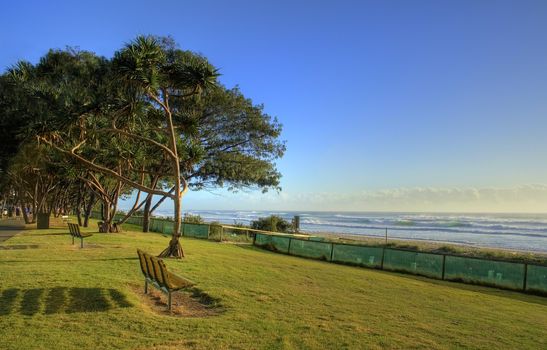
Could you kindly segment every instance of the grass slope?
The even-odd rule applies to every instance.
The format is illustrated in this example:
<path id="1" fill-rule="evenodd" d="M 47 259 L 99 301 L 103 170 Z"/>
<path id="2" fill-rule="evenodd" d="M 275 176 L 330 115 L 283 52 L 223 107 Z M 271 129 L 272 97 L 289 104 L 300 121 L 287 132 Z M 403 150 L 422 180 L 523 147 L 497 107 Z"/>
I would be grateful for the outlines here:
<path id="1" fill-rule="evenodd" d="M 168 238 L 158 234 L 127 232 L 120 234 L 96 234 L 85 240 L 87 245 L 83 250 L 71 245 L 65 229 L 27 230 L 4 243 L 0 248 L 0 349 L 74 349 L 78 348 L 195 349 L 346 349 L 414 348 L 547 349 L 547 298 L 475 286 L 471 286 L 361 268 L 333 264 L 281 255 L 249 247 L 189 239 L 182 239 L 187 257 L 183 261 L 167 260 L 169 268 L 199 283 L 198 287 L 212 297 L 220 299 L 225 311 L 219 315 L 201 318 L 188 318 L 159 315 L 143 304 L 132 286 L 143 284 L 135 251 L 137 247 L 157 254 L 168 244 Z"/>

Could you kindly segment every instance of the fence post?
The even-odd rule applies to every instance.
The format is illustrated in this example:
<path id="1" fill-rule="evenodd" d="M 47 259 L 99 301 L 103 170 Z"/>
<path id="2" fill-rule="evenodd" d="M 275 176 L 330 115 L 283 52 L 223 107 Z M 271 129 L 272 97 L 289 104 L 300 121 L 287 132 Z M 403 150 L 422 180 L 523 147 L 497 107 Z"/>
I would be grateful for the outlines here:
<path id="1" fill-rule="evenodd" d="M 208 227 L 207 238 L 209 240 L 210 233 L 211 227 L 212 226 L 208 224 L 207 227 Z"/>
<path id="2" fill-rule="evenodd" d="M 380 266 L 383 271 L 384 268 L 384 260 L 385 252 L 386 248 L 384 247 L 383 246 L 382 251 L 381 266 Z"/>
<path id="3" fill-rule="evenodd" d="M 334 244 L 335 243 L 331 243 L 331 249 L 330 260 L 332 263 L 333 259 L 334 245 Z"/>
<path id="4" fill-rule="evenodd" d="M 446 255 L 443 254 L 442 267 L 442 274 L 441 279 L 444 280 L 445 278 L 445 271 L 446 259 Z"/>
<path id="5" fill-rule="evenodd" d="M 524 265 L 524 274 L 523 287 L 523 291 L 527 290 L 526 289 L 527 283 L 527 275 L 528 265 L 526 262 Z"/>
<path id="6" fill-rule="evenodd" d="M 289 237 L 288 251 L 287 254 L 291 255 L 290 252 L 291 244 L 292 240 L 293 239 Z"/>

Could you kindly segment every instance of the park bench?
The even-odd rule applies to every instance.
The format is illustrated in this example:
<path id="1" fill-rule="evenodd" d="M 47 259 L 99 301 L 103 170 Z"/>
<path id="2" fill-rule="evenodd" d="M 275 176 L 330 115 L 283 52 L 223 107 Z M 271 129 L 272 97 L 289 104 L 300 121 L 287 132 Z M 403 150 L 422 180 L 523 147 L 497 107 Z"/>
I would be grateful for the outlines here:
<path id="1" fill-rule="evenodd" d="M 137 249 L 141 270 L 145 278 L 144 294 L 148 294 L 148 285 L 149 283 L 168 295 L 168 309 L 171 310 L 171 293 L 194 286 L 194 282 L 168 271 L 163 260 L 150 255 L 139 249 Z"/>
<path id="2" fill-rule="evenodd" d="M 68 223 L 69 230 L 72 237 L 72 243 L 74 246 L 74 239 L 78 237 L 81 241 L 81 248 L 83 248 L 83 239 L 92 236 L 92 234 L 90 233 L 84 233 L 80 232 L 80 228 L 78 224 L 70 223 Z"/>

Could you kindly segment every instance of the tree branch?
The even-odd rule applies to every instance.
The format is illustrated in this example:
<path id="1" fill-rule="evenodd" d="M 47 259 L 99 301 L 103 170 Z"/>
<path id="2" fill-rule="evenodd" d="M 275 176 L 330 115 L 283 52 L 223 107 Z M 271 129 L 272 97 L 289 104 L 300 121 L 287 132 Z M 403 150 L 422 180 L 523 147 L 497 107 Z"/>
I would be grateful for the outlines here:
<path id="1" fill-rule="evenodd" d="M 143 191 L 149 193 L 162 196 L 166 195 L 170 198 L 176 200 L 176 197 L 166 192 L 153 189 L 147 187 L 129 179 L 119 174 L 112 170 L 102 166 L 96 164 L 75 153 L 66 150 L 54 144 L 50 141 L 45 138 L 40 136 L 43 141 L 58 151 L 73 158 L 77 160 L 89 169 L 91 169 L 111 176 L 125 183 L 130 186 Z"/>

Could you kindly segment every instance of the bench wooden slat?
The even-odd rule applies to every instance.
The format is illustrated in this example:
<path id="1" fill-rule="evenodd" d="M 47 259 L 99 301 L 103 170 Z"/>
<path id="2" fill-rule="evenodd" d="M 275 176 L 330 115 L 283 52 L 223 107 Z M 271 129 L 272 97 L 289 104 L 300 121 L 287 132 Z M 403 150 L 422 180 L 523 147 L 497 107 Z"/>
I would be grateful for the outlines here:
<path id="1" fill-rule="evenodd" d="M 152 284 L 162 291 L 168 294 L 168 307 L 171 311 L 171 293 L 183 289 L 193 286 L 195 283 L 183 277 L 177 275 L 167 270 L 167 268 L 163 260 L 150 255 L 139 249 L 137 249 L 141 270 L 145 278 L 145 295 L 147 292 L 148 283 Z"/>

